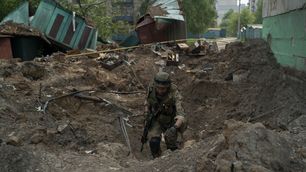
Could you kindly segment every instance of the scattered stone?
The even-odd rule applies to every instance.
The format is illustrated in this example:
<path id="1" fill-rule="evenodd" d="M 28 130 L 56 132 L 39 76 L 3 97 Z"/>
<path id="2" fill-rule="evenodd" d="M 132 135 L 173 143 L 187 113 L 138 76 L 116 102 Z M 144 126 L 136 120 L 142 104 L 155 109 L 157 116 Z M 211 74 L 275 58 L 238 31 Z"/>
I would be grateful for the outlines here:
<path id="1" fill-rule="evenodd" d="M 47 131 L 47 135 L 53 135 L 57 133 L 58 133 L 57 129 L 53 128 L 48 128 Z"/>
<path id="2" fill-rule="evenodd" d="M 3 172 L 28 172 L 41 171 L 45 171 L 40 168 L 39 163 L 39 157 L 35 157 L 32 153 L 23 149 L 24 148 L 8 145 L 3 145 L 1 146 L 0 147 L 0 171 Z"/>
<path id="3" fill-rule="evenodd" d="M 268 169 L 266 170 L 258 170 L 261 171 L 290 171 L 292 159 L 291 156 L 293 154 L 293 150 L 290 145 L 285 138 L 281 136 L 277 133 L 271 130 L 265 128 L 263 124 L 259 123 L 252 124 L 240 122 L 237 122 L 233 120 L 225 121 L 226 127 L 224 133 L 228 144 L 228 148 L 223 151 L 218 155 L 216 160 L 217 168 L 220 172 L 228 170 L 236 166 L 232 162 L 240 161 L 237 168 L 246 170 L 247 171 L 252 171 L 252 169 Z"/>
<path id="4" fill-rule="evenodd" d="M 189 140 L 184 143 L 184 148 L 190 148 L 197 142 L 194 140 Z"/>
<path id="5" fill-rule="evenodd" d="M 37 144 L 43 141 L 44 137 L 44 135 L 40 133 L 35 133 L 30 139 L 30 143 L 35 144 Z"/>
<path id="6" fill-rule="evenodd" d="M 9 136 L 9 137 L 6 143 L 9 145 L 18 146 L 22 145 L 21 144 L 21 141 L 19 137 L 12 135 L 14 136 Z"/>
<path id="7" fill-rule="evenodd" d="M 62 124 L 58 126 L 57 130 L 60 134 L 61 133 L 68 127 L 68 124 L 66 123 L 64 124 Z"/>
<path id="8" fill-rule="evenodd" d="M 26 62 L 22 65 L 21 70 L 21 71 L 24 77 L 25 77 L 32 80 L 37 80 L 42 78 L 45 74 L 45 72 L 46 72 L 44 67 L 42 66 L 40 66 L 32 62 Z"/>

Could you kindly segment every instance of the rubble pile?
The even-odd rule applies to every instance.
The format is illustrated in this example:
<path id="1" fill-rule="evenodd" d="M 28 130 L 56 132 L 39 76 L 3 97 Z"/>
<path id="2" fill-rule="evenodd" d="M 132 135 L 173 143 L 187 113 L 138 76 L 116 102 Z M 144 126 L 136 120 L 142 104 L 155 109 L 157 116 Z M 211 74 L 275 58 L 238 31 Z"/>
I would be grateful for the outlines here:
<path id="1" fill-rule="evenodd" d="M 306 139 L 304 123 L 306 112 L 305 93 L 305 75 L 300 75 L 278 65 L 265 42 L 258 40 L 252 42 L 228 44 L 224 50 L 202 54 L 202 56 L 191 56 L 172 47 L 166 47 L 181 59 L 177 65 L 166 65 L 165 58 L 159 56 L 157 50 L 143 47 L 122 53 L 109 53 L 95 59 L 86 56 L 66 57 L 54 55 L 30 62 L 0 61 L 0 130 L 1 148 L 0 164 L 5 170 L 51 171 L 191 171 L 302 171 L 306 168 L 305 157 L 305 147 Z M 163 149 L 162 157 L 152 160 L 147 144 L 143 152 L 139 152 L 141 145 L 140 139 L 143 127 L 143 103 L 146 97 L 146 89 L 155 74 L 161 68 L 168 72 L 183 95 L 183 106 L 188 116 L 189 127 L 184 135 L 184 148 L 173 152 Z M 122 133 L 120 120 L 123 120 L 126 125 L 132 151 L 130 152 Z M 109 70 L 100 64 L 106 60 L 122 60 L 119 65 Z"/>
<path id="2" fill-rule="evenodd" d="M 0 33 L 6 35 L 18 35 L 31 36 L 44 37 L 44 35 L 38 30 L 29 26 L 22 24 L 14 23 L 9 21 L 7 22 L 6 22 L 1 25 L 0 26 Z"/>

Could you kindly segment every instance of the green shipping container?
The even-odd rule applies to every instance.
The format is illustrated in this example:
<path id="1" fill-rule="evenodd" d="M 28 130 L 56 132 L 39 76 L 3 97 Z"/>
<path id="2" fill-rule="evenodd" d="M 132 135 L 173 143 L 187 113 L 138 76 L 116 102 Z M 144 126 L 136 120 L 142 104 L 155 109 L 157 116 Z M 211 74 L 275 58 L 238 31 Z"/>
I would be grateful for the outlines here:
<path id="1" fill-rule="evenodd" d="M 31 20 L 31 25 L 36 28 L 45 33 L 48 38 L 61 45 L 68 49 L 82 49 L 89 48 L 94 49 L 96 48 L 97 34 L 97 30 L 93 27 L 87 24 L 86 23 L 85 19 L 73 14 L 72 12 L 65 9 L 58 4 L 53 1 L 49 0 L 42 0 L 38 7 L 38 8 L 32 21 Z"/>

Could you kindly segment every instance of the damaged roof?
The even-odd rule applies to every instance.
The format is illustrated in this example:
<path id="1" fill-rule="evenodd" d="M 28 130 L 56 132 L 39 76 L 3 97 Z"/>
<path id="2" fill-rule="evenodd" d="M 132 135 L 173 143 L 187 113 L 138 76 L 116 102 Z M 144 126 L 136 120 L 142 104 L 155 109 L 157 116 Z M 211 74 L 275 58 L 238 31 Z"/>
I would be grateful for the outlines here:
<path id="1" fill-rule="evenodd" d="M 168 19 L 172 19 L 177 20 L 184 21 L 184 18 L 180 9 L 180 4 L 179 6 L 178 0 L 157 0 L 150 8 L 148 13 L 155 18 Z"/>
<path id="2" fill-rule="evenodd" d="M 1 24 L 0 25 L 0 34 L 2 35 L 19 36 L 29 36 L 38 37 L 45 41 L 45 42 L 50 43 L 46 37 L 45 37 L 43 33 L 39 31 L 39 30 L 27 25 L 19 23 L 15 23 L 11 21 L 8 21 Z"/>

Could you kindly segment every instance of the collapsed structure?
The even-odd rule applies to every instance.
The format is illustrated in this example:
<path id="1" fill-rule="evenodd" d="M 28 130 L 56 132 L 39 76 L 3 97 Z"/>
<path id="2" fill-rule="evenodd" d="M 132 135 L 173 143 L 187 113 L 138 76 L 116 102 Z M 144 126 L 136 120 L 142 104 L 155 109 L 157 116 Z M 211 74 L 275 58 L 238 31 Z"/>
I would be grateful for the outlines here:
<path id="1" fill-rule="evenodd" d="M 113 70 L 104 69 L 101 57 L 95 58 L 86 55 L 64 58 L 53 55 L 47 58 L 38 58 L 30 62 L 18 62 L 11 60 L 3 60 L 0 64 L 0 151 L 0 165 L 4 171 L 14 170 L 43 171 L 86 171 L 210 171 L 227 172 L 231 170 L 244 171 L 302 171 L 306 168 L 305 127 L 306 106 L 305 99 L 305 76 L 293 73 L 277 64 L 269 47 L 264 41 L 254 41 L 245 43 L 237 42 L 227 45 L 225 49 L 218 52 L 212 51 L 201 56 L 191 56 L 181 51 L 182 45 L 175 49 L 172 45 L 165 47 L 180 55 L 179 66 L 168 66 L 159 61 L 166 59 L 156 54 L 149 48 L 142 47 L 129 51 L 124 51 L 125 56 L 118 56 L 124 63 Z M 148 145 L 144 145 L 144 152 L 140 153 L 141 144 L 140 140 L 143 127 L 143 102 L 146 97 L 146 88 L 160 67 L 171 75 L 172 82 L 177 85 L 183 96 L 183 105 L 190 124 L 184 136 L 184 147 L 174 152 L 164 151 L 163 156 L 152 161 L 149 155 Z"/>
<path id="2" fill-rule="evenodd" d="M 18 25 L 18 27 L 25 27 L 32 28 L 38 32 L 42 32 L 38 35 L 43 35 L 55 46 L 62 50 L 76 49 L 80 49 L 80 50 L 88 48 L 91 49 L 96 49 L 97 37 L 97 31 L 92 23 L 88 22 L 85 18 L 75 14 L 75 12 L 70 11 L 64 8 L 55 1 L 51 0 L 42 0 L 39 5 L 34 15 L 32 16 L 29 15 L 29 3 L 26 1 L 15 10 L 5 17 L 1 23 L 1 25 L 6 25 L 7 22 L 11 22 L 25 25 L 24 26 Z M 39 55 L 38 53 L 24 54 L 20 56 L 13 53 L 13 56 L 21 58 L 24 60 L 32 60 L 34 57 Z M 22 33 L 17 33 L 1 32 L 0 30 L 0 34 L 5 35 L 16 37 L 23 36 L 25 41 L 27 41 L 29 35 L 26 35 Z M 33 42 L 36 38 L 30 37 Z M 26 49 L 26 47 L 20 47 L 20 49 Z M 11 46 L 15 46 L 14 42 Z M 7 58 L 6 56 L 1 58 Z"/>

